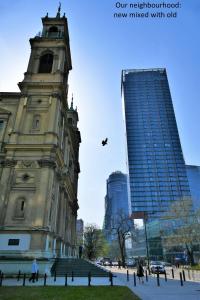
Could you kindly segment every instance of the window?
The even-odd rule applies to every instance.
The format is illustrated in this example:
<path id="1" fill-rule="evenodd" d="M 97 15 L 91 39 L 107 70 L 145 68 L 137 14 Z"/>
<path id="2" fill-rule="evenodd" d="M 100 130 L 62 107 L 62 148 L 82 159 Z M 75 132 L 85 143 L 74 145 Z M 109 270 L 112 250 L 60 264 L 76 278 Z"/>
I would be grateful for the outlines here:
<path id="1" fill-rule="evenodd" d="M 28 174 L 23 174 L 22 179 L 24 182 L 28 181 L 30 177 Z"/>
<path id="2" fill-rule="evenodd" d="M 41 120 L 40 115 L 34 115 L 33 119 L 32 128 L 32 129 L 37 130 L 41 129 L 40 128 L 40 118 Z"/>
<path id="3" fill-rule="evenodd" d="M 52 31 L 53 33 L 58 32 L 58 28 L 55 26 L 53 26 L 49 28 L 49 32 L 51 33 Z"/>
<path id="4" fill-rule="evenodd" d="M 50 26 L 48 33 L 48 37 L 53 38 L 57 38 L 59 34 L 58 28 L 56 26 L 52 26 L 51 28 Z"/>
<path id="5" fill-rule="evenodd" d="M 20 198 L 16 200 L 16 207 L 14 213 L 14 218 L 24 218 L 25 214 L 25 210 L 26 202 L 24 198 Z"/>
<path id="6" fill-rule="evenodd" d="M 18 239 L 9 239 L 8 241 L 8 245 L 11 246 L 18 246 L 19 245 L 19 241 L 21 240 Z"/>
<path id="7" fill-rule="evenodd" d="M 38 72 L 41 73 L 51 73 L 52 69 L 53 61 L 53 55 L 50 53 L 48 53 L 42 56 L 41 57 L 40 59 L 39 70 Z"/>
<path id="8" fill-rule="evenodd" d="M 72 124 L 72 118 L 68 118 L 68 122 L 71 126 Z"/>
<path id="9" fill-rule="evenodd" d="M 21 211 L 24 211 L 24 207 L 25 201 L 22 201 L 21 204 Z"/>
<path id="10" fill-rule="evenodd" d="M 2 120 L 0 120 L 0 130 L 3 129 L 4 123 L 4 121 Z"/>

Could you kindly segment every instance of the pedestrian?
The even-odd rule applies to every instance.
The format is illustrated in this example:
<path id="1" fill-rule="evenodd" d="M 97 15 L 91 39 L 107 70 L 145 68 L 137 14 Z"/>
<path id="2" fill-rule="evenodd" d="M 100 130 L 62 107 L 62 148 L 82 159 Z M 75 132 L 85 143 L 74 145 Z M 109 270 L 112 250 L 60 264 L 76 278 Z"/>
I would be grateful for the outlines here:
<path id="1" fill-rule="evenodd" d="M 144 276 L 144 270 L 142 265 L 141 262 L 139 262 L 137 268 L 137 274 L 139 281 L 140 284 L 140 278 L 143 284 L 144 282 L 143 278 Z"/>
<path id="2" fill-rule="evenodd" d="M 79 257 L 81 260 L 82 256 L 83 248 L 81 244 L 79 247 Z"/>
<path id="3" fill-rule="evenodd" d="M 36 259 L 34 259 L 32 265 L 32 274 L 30 278 L 29 279 L 29 283 L 32 279 L 33 284 L 35 281 L 38 270 L 38 267 Z"/>
<path id="4" fill-rule="evenodd" d="M 121 260 L 118 260 L 118 268 L 121 269 Z"/>

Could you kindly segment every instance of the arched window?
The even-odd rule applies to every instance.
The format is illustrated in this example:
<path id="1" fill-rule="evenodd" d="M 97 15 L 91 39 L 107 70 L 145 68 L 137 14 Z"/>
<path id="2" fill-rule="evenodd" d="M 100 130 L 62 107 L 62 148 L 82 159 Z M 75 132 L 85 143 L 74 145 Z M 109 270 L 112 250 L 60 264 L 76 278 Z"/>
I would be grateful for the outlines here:
<path id="1" fill-rule="evenodd" d="M 48 37 L 53 38 L 58 38 L 59 36 L 59 31 L 57 27 L 56 26 L 52 26 L 51 28 L 50 26 L 48 33 Z"/>
<path id="2" fill-rule="evenodd" d="M 53 55 L 50 53 L 46 53 L 48 54 L 44 54 L 43 57 L 42 55 L 40 59 L 39 70 L 38 72 L 41 73 L 51 73 L 52 69 L 53 61 Z"/>
<path id="3" fill-rule="evenodd" d="M 23 199 L 21 202 L 21 211 L 24 211 L 24 207 L 25 201 Z"/>
<path id="4" fill-rule="evenodd" d="M 40 119 L 41 119 L 40 115 L 34 115 L 33 118 L 32 129 L 37 130 L 41 129 L 40 128 Z"/>
<path id="5" fill-rule="evenodd" d="M 49 33 L 54 32 L 52 33 L 58 32 L 58 28 L 55 26 L 53 26 L 49 28 Z"/>

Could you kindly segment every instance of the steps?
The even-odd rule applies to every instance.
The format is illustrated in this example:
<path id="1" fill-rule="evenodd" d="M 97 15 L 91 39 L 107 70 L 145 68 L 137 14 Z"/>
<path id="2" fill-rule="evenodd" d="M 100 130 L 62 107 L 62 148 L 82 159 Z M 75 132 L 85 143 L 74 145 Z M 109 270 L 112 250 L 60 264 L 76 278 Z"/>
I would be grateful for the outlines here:
<path id="1" fill-rule="evenodd" d="M 58 258 L 53 265 L 51 271 L 51 275 L 54 276 L 56 270 L 56 276 L 57 276 L 61 277 L 66 275 L 71 276 L 73 270 L 74 277 L 87 277 L 89 272 L 91 272 L 91 276 L 94 277 L 107 277 L 109 276 L 109 272 L 99 266 L 96 265 L 90 262 L 83 259 L 73 258 Z"/>

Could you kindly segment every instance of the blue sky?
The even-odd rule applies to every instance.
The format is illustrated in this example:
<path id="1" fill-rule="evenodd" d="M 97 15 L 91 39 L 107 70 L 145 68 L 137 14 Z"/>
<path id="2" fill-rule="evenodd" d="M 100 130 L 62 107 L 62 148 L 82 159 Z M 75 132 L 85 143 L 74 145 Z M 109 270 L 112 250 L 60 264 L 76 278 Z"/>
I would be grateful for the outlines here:
<path id="1" fill-rule="evenodd" d="M 82 142 L 80 150 L 80 160 L 81 170 L 79 182 L 79 216 L 86 222 L 96 223 L 101 226 L 103 222 L 104 208 L 104 197 L 106 193 L 106 180 L 111 172 L 118 170 L 126 172 L 125 137 L 122 114 L 122 107 L 120 89 L 121 69 L 132 68 L 166 67 L 178 126 L 178 127 L 186 163 L 200 165 L 200 146 L 199 129 L 200 103 L 199 99 L 200 75 L 200 38 L 198 29 L 200 25 L 200 0 L 180 0 L 182 6 L 176 19 L 114 19 L 112 13 L 122 11 L 115 8 L 116 1 L 110 0 L 63 0 L 62 5 L 62 12 L 66 13 L 68 20 L 73 69 L 70 74 L 70 94 L 74 93 L 74 102 L 78 107 L 80 121 L 79 126 L 82 137 Z M 1 68 L 0 73 L 0 91 L 18 91 L 17 83 L 23 79 L 23 74 L 26 70 L 30 52 L 29 39 L 42 29 L 41 18 L 48 12 L 50 16 L 55 16 L 59 1 L 49 0 L 36 0 L 32 1 L 18 0 L 0 0 L 0 10 L 1 14 L 0 23 L 1 28 L 0 41 Z M 109 137 L 109 143 L 107 147 L 101 147 L 101 138 Z M 123 3 L 144 1 L 120 1 Z"/>

